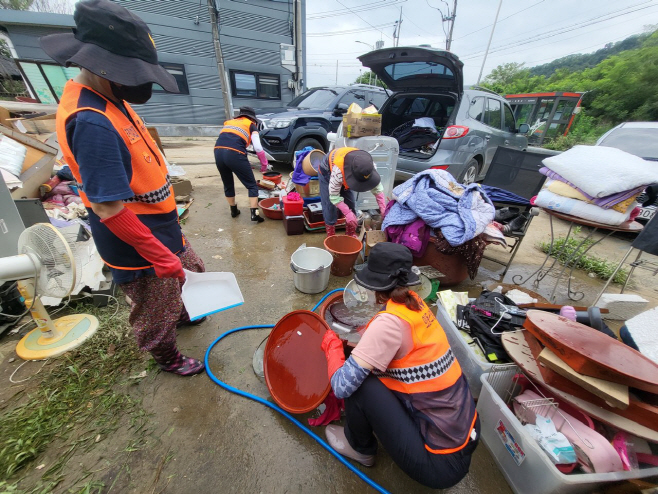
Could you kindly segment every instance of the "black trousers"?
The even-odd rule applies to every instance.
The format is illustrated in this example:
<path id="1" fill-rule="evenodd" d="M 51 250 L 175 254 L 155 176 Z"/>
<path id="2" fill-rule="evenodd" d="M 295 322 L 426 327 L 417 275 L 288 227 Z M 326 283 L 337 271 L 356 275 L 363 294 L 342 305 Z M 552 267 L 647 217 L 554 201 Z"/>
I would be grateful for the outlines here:
<path id="1" fill-rule="evenodd" d="M 477 440 L 472 440 L 460 451 L 449 454 L 435 454 L 428 451 L 416 422 L 398 398 L 376 377 L 370 374 L 354 394 L 345 400 L 346 416 L 345 434 L 350 445 L 358 452 L 369 455 L 375 454 L 377 449 L 377 438 L 394 461 L 405 473 L 418 482 L 431 488 L 444 489 L 456 485 L 468 473 L 472 454 L 478 444 L 480 427 L 479 417 L 476 422 Z"/>
<path id="2" fill-rule="evenodd" d="M 247 188 L 249 197 L 258 197 L 258 186 L 252 169 L 246 154 L 230 149 L 214 149 L 216 165 L 222 179 L 224 186 L 224 192 L 226 197 L 235 197 L 234 179 L 233 174 L 235 174 L 243 185 Z"/>

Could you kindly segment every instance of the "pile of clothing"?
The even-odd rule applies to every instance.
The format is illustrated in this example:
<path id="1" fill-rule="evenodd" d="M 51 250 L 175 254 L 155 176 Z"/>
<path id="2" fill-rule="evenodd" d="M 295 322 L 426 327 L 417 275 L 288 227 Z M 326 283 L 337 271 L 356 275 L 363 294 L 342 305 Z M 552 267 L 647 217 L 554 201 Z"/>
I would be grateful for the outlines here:
<path id="1" fill-rule="evenodd" d="M 439 139 L 439 132 L 436 127 L 434 120 L 428 117 L 423 117 L 405 123 L 395 128 L 389 135 L 395 138 L 399 144 L 400 152 L 421 151 L 425 150 L 429 152 L 435 146 Z"/>
<path id="2" fill-rule="evenodd" d="M 647 186 L 658 181 L 658 167 L 656 163 L 650 162 L 615 148 L 600 146 L 584 146 L 580 145 L 558 155 L 549 157 L 543 160 L 544 167 L 538 170 L 549 178 L 535 200 L 537 206 L 599 223 L 616 226 L 633 219 L 638 215 L 640 210 L 636 200 Z"/>
<path id="3" fill-rule="evenodd" d="M 389 241 L 406 245 L 415 257 L 423 257 L 432 237 L 436 237 L 431 242 L 439 252 L 448 255 L 460 253 L 466 259 L 469 276 L 475 278 L 485 248 L 488 243 L 506 244 L 502 233 L 493 223 L 495 209 L 491 201 L 477 184 L 461 185 L 447 171 L 430 169 L 420 173 L 393 190 L 393 199 L 387 206 L 382 228 L 386 233 Z"/>

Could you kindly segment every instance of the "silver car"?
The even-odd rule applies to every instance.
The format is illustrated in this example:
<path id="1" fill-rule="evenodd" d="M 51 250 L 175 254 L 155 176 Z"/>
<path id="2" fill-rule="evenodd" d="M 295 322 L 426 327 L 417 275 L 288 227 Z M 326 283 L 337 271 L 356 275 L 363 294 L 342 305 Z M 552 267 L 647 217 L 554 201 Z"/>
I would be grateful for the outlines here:
<path id="1" fill-rule="evenodd" d="M 359 57 L 362 64 L 375 72 L 392 92 L 380 110 L 382 117 L 382 134 L 396 136 L 401 145 L 396 174 L 396 180 L 405 180 L 419 172 L 431 168 L 438 168 L 447 170 L 462 183 L 471 183 L 484 177 L 498 146 L 502 146 L 520 150 L 527 150 L 527 139 L 523 134 L 529 130 L 525 123 L 518 129 L 511 109 L 504 98 L 491 91 L 479 88 L 463 89 L 463 64 L 455 54 L 445 51 L 422 47 L 398 47 L 372 51 Z M 426 142 L 421 139 L 409 139 L 409 133 L 413 135 L 419 122 L 434 128 L 435 133 L 427 132 L 427 136 L 435 136 L 421 146 L 411 147 L 416 144 Z"/>
<path id="2" fill-rule="evenodd" d="M 625 122 L 615 127 L 600 137 L 596 143 L 598 145 L 616 148 L 642 158 L 649 161 L 658 161 L 658 122 Z M 637 220 L 644 222 L 649 220 L 655 215 L 658 210 L 658 198 L 651 204 L 644 204 L 650 202 L 650 195 L 645 191 L 638 199 L 639 203 L 644 205 Z"/>

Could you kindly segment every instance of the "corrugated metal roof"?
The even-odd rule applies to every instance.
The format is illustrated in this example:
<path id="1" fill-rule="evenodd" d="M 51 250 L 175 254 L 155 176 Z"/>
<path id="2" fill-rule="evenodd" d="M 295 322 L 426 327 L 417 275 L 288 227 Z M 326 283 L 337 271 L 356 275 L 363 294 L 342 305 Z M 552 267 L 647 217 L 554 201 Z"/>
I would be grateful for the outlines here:
<path id="1" fill-rule="evenodd" d="M 13 59 L 0 55 L 0 77 L 6 78 L 7 77 L 20 77 L 20 72 L 17 67 Z"/>

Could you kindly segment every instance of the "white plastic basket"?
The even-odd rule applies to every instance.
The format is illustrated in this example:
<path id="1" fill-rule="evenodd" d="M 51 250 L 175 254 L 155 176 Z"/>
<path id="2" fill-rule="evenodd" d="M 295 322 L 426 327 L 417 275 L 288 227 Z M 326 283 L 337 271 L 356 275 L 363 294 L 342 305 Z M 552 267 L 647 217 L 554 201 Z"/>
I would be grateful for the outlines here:
<path id="1" fill-rule="evenodd" d="M 658 475 L 658 467 L 609 473 L 584 473 L 564 474 L 559 471 L 539 445 L 524 429 L 522 424 L 506 404 L 520 390 L 515 387 L 513 379 L 520 369 L 513 364 L 493 366 L 492 372 L 480 375 L 481 387 L 477 408 L 480 419 L 482 439 L 513 491 L 518 494 L 551 494 L 592 493 L 609 483 L 649 477 Z"/>

